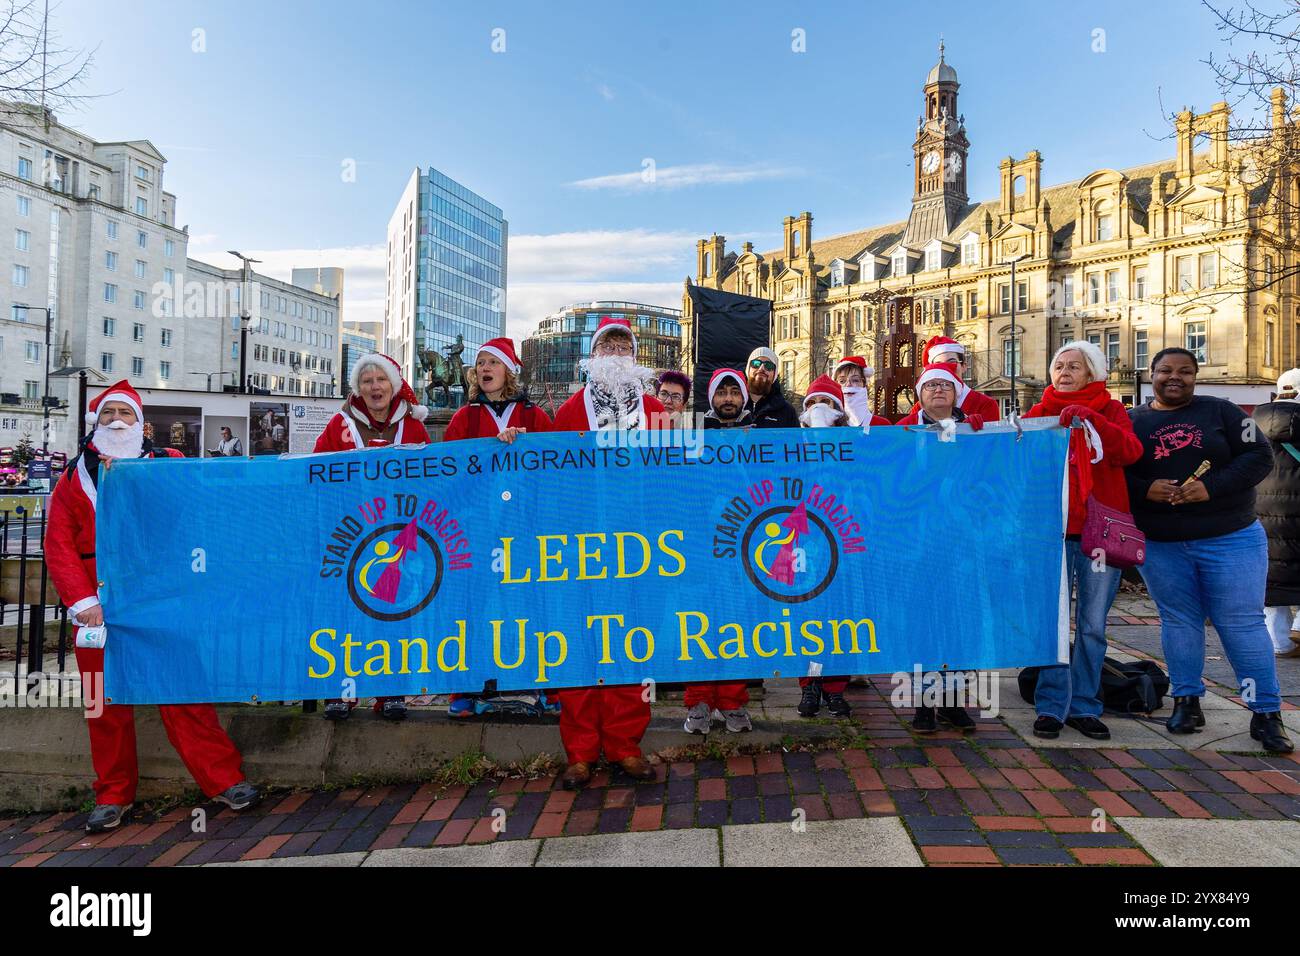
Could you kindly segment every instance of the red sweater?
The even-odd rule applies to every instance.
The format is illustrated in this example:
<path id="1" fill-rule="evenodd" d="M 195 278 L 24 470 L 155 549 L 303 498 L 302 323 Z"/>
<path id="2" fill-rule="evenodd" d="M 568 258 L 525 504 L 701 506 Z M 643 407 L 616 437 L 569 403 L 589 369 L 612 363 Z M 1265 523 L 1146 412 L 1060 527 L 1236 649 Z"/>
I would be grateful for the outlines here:
<path id="1" fill-rule="evenodd" d="M 1058 417 L 1066 406 L 1087 405 L 1087 413 L 1079 416 L 1090 421 L 1101 439 L 1102 459 L 1094 464 L 1089 464 L 1096 453 L 1088 448 L 1081 433 L 1073 432 L 1070 445 L 1068 535 L 1081 535 L 1086 515 L 1085 498 L 1079 484 L 1079 473 L 1075 461 L 1081 458 L 1083 466 L 1091 469 L 1092 493 L 1101 503 L 1121 511 L 1129 511 L 1129 500 L 1124 468 L 1137 461 L 1143 454 L 1142 444 L 1136 436 L 1125 408 L 1119 401 L 1109 398 L 1103 383 L 1095 382 L 1078 392 L 1056 392 L 1049 386 L 1042 401 L 1029 410 L 1023 417 Z"/>
<path id="2" fill-rule="evenodd" d="M 362 423 L 346 401 L 342 410 L 331 418 L 315 443 L 314 453 L 357 450 L 357 436 L 365 440 L 357 425 Z M 430 440 L 424 425 L 411 416 L 405 402 L 401 402 L 398 411 L 398 416 L 384 431 L 385 439 L 375 439 L 363 447 L 371 448 L 402 444 L 427 444 Z"/>
<path id="3" fill-rule="evenodd" d="M 444 442 L 473 438 L 495 437 L 506 428 L 524 428 L 529 433 L 541 433 L 553 430 L 553 422 L 539 406 L 516 401 L 509 406 L 505 424 L 500 427 L 489 406 L 476 402 L 459 408 L 448 425 L 443 437 Z"/>
<path id="4" fill-rule="evenodd" d="M 568 399 L 556 413 L 553 431 L 588 431 L 594 429 L 594 422 L 589 420 L 586 398 L 585 386 Z M 664 406 L 655 398 L 645 394 L 642 398 L 642 415 L 643 427 L 649 429 L 659 429 L 664 427 Z"/>

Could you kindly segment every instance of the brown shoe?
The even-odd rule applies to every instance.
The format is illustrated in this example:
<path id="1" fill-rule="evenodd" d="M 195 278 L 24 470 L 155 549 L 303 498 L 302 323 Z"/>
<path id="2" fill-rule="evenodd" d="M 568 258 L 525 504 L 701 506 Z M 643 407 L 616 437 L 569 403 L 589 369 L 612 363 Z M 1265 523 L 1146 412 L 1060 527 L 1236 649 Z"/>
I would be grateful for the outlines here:
<path id="1" fill-rule="evenodd" d="M 591 774 L 589 766 L 585 763 L 575 762 L 568 766 L 562 778 L 563 789 L 570 790 L 582 789 L 590 780 Z"/>
<path id="2" fill-rule="evenodd" d="M 637 780 L 653 780 L 656 775 L 655 770 L 643 756 L 632 756 L 619 761 L 619 765 L 625 774 Z"/>

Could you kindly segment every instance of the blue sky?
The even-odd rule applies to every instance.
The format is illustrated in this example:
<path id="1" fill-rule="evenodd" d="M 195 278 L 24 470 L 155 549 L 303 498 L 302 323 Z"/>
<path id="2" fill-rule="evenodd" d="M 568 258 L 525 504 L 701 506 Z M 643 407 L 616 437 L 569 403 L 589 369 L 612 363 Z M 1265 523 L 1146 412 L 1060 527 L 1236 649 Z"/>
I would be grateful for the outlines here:
<path id="1" fill-rule="evenodd" d="M 1172 155 L 1165 114 L 1185 105 L 1202 110 L 1219 97 L 1203 59 L 1223 46 L 1207 12 L 1192 0 L 1137 3 L 821 3 L 806 11 L 791 3 L 474 3 L 140 0 L 60 0 L 53 22 L 65 45 L 98 48 L 85 91 L 100 95 L 59 118 L 101 140 L 148 138 L 167 156 L 166 187 L 178 196 L 179 222 L 191 228 L 191 256 L 230 265 L 223 249 L 253 250 L 271 274 L 287 278 L 291 266 L 340 265 L 348 270 L 346 312 L 357 319 L 382 317 L 384 229 L 413 166 L 435 165 L 504 209 L 512 227 L 508 331 L 521 338 L 548 312 L 570 301 L 615 297 L 677 305 L 684 276 L 694 271 L 694 240 L 717 230 L 734 249 L 747 238 L 764 250 L 779 244 L 782 217 L 811 209 L 816 238 L 906 218 L 911 188 L 911 146 L 925 75 L 936 60 L 940 32 L 962 85 L 958 99 L 971 141 L 971 198 L 997 196 L 999 159 L 1041 150 L 1045 185 L 1075 179 L 1097 168 L 1131 166 Z M 654 185 L 639 181 L 646 159 L 656 166 Z M 804 30 L 805 53 L 792 50 L 794 30 Z M 355 161 L 355 182 L 341 175 Z"/>

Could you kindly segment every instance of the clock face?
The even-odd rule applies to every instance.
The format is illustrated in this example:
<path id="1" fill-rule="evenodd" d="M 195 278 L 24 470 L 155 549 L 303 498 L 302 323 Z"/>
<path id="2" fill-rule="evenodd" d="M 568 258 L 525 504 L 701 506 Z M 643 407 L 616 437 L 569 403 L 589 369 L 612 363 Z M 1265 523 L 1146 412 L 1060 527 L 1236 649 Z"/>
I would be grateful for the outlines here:
<path id="1" fill-rule="evenodd" d="M 955 177 L 962 170 L 962 161 L 960 156 L 954 153 L 948 156 L 945 163 L 949 177 Z"/>
<path id="2" fill-rule="evenodd" d="M 931 174 L 938 170 L 940 159 L 938 151 L 932 150 L 924 155 L 921 165 L 922 171 L 927 174 Z"/>

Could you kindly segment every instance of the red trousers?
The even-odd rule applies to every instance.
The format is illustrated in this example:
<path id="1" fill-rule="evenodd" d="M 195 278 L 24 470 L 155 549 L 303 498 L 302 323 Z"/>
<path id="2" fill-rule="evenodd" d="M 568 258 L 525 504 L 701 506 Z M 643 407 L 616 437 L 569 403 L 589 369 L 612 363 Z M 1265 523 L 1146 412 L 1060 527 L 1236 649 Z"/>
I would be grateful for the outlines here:
<path id="1" fill-rule="evenodd" d="M 742 708 L 749 702 L 747 685 L 743 682 L 712 682 L 686 685 L 684 701 L 687 710 L 699 703 L 704 703 L 715 709 L 723 712 Z"/>
<path id="2" fill-rule="evenodd" d="M 824 693 L 843 693 L 848 686 L 849 676 L 820 677 Z M 799 680 L 799 687 L 805 687 L 813 678 L 801 677 Z"/>
<path id="3" fill-rule="evenodd" d="M 211 798 L 243 780 L 241 754 L 220 725 L 215 708 L 211 704 L 159 705 L 160 715 L 169 740 L 204 794 Z M 121 805 L 134 803 L 138 779 L 134 708 L 128 705 L 104 704 L 98 716 L 87 715 L 92 762 L 96 775 L 94 787 L 97 803 Z M 103 649 L 76 648 L 76 658 L 87 693 L 93 684 L 95 694 L 103 696 Z"/>
<path id="4" fill-rule="evenodd" d="M 613 762 L 641 755 L 640 742 L 650 720 L 650 704 L 642 698 L 643 688 L 640 684 L 622 686 L 575 688 L 558 690 L 558 699 L 561 705 L 559 728 L 568 763 L 595 763 L 603 749 L 607 760 Z"/>

